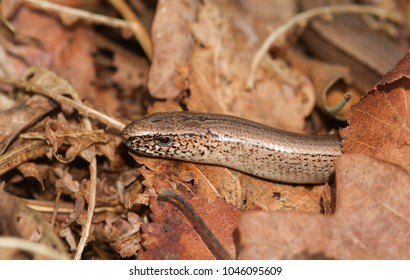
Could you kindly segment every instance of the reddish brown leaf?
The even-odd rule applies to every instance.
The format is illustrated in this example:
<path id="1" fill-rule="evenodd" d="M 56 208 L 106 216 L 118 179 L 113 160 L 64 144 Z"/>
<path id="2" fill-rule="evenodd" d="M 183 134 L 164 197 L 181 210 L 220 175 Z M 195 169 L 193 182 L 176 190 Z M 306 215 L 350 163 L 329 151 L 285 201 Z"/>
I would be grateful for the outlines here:
<path id="1" fill-rule="evenodd" d="M 138 56 L 132 51 L 123 46 L 118 42 L 113 41 L 109 38 L 97 35 L 96 39 L 96 43 L 98 50 L 94 58 L 98 71 L 98 75 L 94 83 L 101 87 L 98 92 L 98 97 L 93 102 L 95 108 L 103 110 L 108 115 L 117 115 L 117 113 L 123 111 L 127 112 L 128 116 L 142 115 L 145 111 L 142 104 L 142 100 L 145 96 L 143 89 L 145 89 L 147 81 L 148 71 L 149 64 L 145 58 Z M 121 94 L 121 98 L 114 98 L 117 94 L 119 88 Z"/>
<path id="2" fill-rule="evenodd" d="M 188 202 L 193 206 L 196 211 L 216 237 L 230 254 L 234 256 L 234 249 L 233 232 L 236 226 L 236 219 L 239 211 L 217 195 L 208 181 L 203 177 L 199 179 L 195 177 L 195 171 L 178 172 L 179 168 L 173 168 L 175 165 L 165 164 L 162 161 L 146 159 L 145 163 L 153 170 L 139 169 L 145 178 L 144 185 L 157 191 L 162 188 L 172 188 Z M 200 238 L 190 222 L 179 209 L 166 202 L 157 202 L 156 198 L 151 196 L 150 207 L 152 213 L 151 218 L 153 222 L 143 225 L 143 246 L 145 250 L 139 257 L 146 259 L 210 259 L 214 258 Z M 166 169 L 173 170 L 173 173 L 164 172 Z M 175 162 L 175 164 L 189 165 L 191 164 Z M 173 174 L 169 177 L 165 174 Z"/>
<path id="3" fill-rule="evenodd" d="M 410 176 L 400 167 L 362 155 L 344 155 L 337 160 L 336 169 L 336 181 L 338 188 L 336 214 L 329 216 L 296 213 L 264 212 L 247 213 L 242 216 L 238 224 L 240 235 L 240 258 L 245 259 L 368 259 L 410 259 L 410 237 L 408 233 L 410 229 L 410 211 L 406 198 L 410 197 Z"/>
<path id="4" fill-rule="evenodd" d="M 400 61 L 394 69 L 387 73 L 380 83 L 356 104 L 352 108 L 352 114 L 349 122 L 349 126 L 341 131 L 341 136 L 344 138 L 343 143 L 343 153 L 363 153 L 397 164 L 401 166 L 410 172 L 410 110 L 410 77 L 409 68 L 410 54 L 406 54 L 408 55 Z"/>
<path id="5" fill-rule="evenodd" d="M 376 86 L 377 90 L 382 91 L 383 91 L 383 87 L 387 86 L 403 79 L 405 83 L 405 85 L 407 85 L 410 78 L 410 52 L 408 52 L 404 58 L 398 62 L 398 64 L 391 70 L 383 76 L 383 77 Z M 405 86 L 401 85 L 401 87 L 405 88 Z"/>
<path id="6" fill-rule="evenodd" d="M 95 49 L 95 44 L 93 38 L 93 32 L 84 25 L 79 24 L 68 27 L 64 26 L 56 15 L 36 12 L 34 9 L 30 9 L 27 5 L 22 5 L 13 19 L 12 23 L 16 30 L 25 34 L 30 34 L 30 37 L 41 44 L 36 45 L 35 52 L 29 52 L 24 49 L 24 57 L 31 65 L 48 67 L 53 66 L 53 70 L 72 83 L 77 91 L 82 93 L 84 98 L 86 96 L 92 100 L 94 97 L 94 88 L 90 82 L 94 79 L 95 73 L 91 55 Z M 44 36 L 45 32 L 54 36 Z M 40 49 L 43 53 L 38 53 Z M 27 49 L 32 46 L 26 46 Z"/>
<path id="7" fill-rule="evenodd" d="M 151 216 L 152 222 L 142 226 L 143 238 L 142 244 L 144 251 L 139 254 L 139 259 L 212 259 L 214 258 L 202 241 L 187 219 L 181 213 L 181 212 L 172 205 L 165 202 L 158 203 L 156 200 L 150 202 L 150 208 L 153 213 Z"/>

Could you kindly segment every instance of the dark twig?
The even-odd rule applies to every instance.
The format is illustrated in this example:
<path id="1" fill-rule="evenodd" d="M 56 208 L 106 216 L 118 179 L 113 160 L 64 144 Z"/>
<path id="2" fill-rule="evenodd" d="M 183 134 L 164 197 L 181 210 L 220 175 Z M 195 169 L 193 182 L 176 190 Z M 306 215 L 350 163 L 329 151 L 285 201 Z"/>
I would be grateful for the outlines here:
<path id="1" fill-rule="evenodd" d="M 188 219 L 190 221 L 205 244 L 215 257 L 216 259 L 227 260 L 233 259 L 230 255 L 225 249 L 199 216 L 194 209 L 184 198 L 177 194 L 169 190 L 165 189 L 160 189 L 159 193 L 159 198 L 164 200 L 176 206 Z"/>

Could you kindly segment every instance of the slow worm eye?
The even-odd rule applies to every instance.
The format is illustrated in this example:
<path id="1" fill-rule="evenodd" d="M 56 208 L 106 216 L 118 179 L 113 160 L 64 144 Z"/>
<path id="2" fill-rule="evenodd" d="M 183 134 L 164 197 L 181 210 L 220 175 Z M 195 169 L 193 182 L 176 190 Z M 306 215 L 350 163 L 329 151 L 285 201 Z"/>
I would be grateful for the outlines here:
<path id="1" fill-rule="evenodd" d="M 160 118 L 151 118 L 150 121 L 152 123 L 153 123 L 164 121 Z"/>
<path id="2" fill-rule="evenodd" d="M 172 144 L 173 140 L 171 136 L 156 136 L 154 140 L 157 145 L 162 146 L 168 146 Z"/>

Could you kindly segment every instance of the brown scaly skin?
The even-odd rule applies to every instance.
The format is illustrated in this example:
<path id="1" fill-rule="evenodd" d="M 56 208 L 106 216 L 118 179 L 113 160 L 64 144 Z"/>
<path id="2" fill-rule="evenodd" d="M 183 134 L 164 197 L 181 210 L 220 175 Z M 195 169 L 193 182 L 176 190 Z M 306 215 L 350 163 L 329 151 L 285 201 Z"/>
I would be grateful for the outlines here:
<path id="1" fill-rule="evenodd" d="M 311 184 L 329 181 L 334 171 L 334 159 L 341 154 L 341 143 L 339 135 L 325 135 L 309 136 L 287 132 L 236 117 L 224 115 L 188 112 L 168 112 L 166 113 L 157 113 L 147 116 L 128 125 L 123 131 L 124 142 L 132 151 L 145 155 L 223 166 L 238 170 L 259 177 L 270 180 L 291 183 Z"/>

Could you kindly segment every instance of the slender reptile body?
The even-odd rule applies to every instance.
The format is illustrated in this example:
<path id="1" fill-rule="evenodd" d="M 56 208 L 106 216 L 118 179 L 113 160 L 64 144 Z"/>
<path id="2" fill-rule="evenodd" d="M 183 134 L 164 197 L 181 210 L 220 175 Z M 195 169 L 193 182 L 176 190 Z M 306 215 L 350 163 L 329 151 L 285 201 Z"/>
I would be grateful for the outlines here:
<path id="1" fill-rule="evenodd" d="M 155 113 L 129 124 L 123 131 L 124 142 L 133 151 L 145 155 L 177 159 L 187 161 L 224 166 L 263 178 L 271 180 L 292 183 L 322 183 L 328 181 L 333 173 L 335 158 L 341 154 L 340 139 L 338 135 L 326 135 L 308 136 L 283 131 L 247 120 L 231 116 L 204 113 L 184 112 L 169 112 L 167 113 Z"/>

